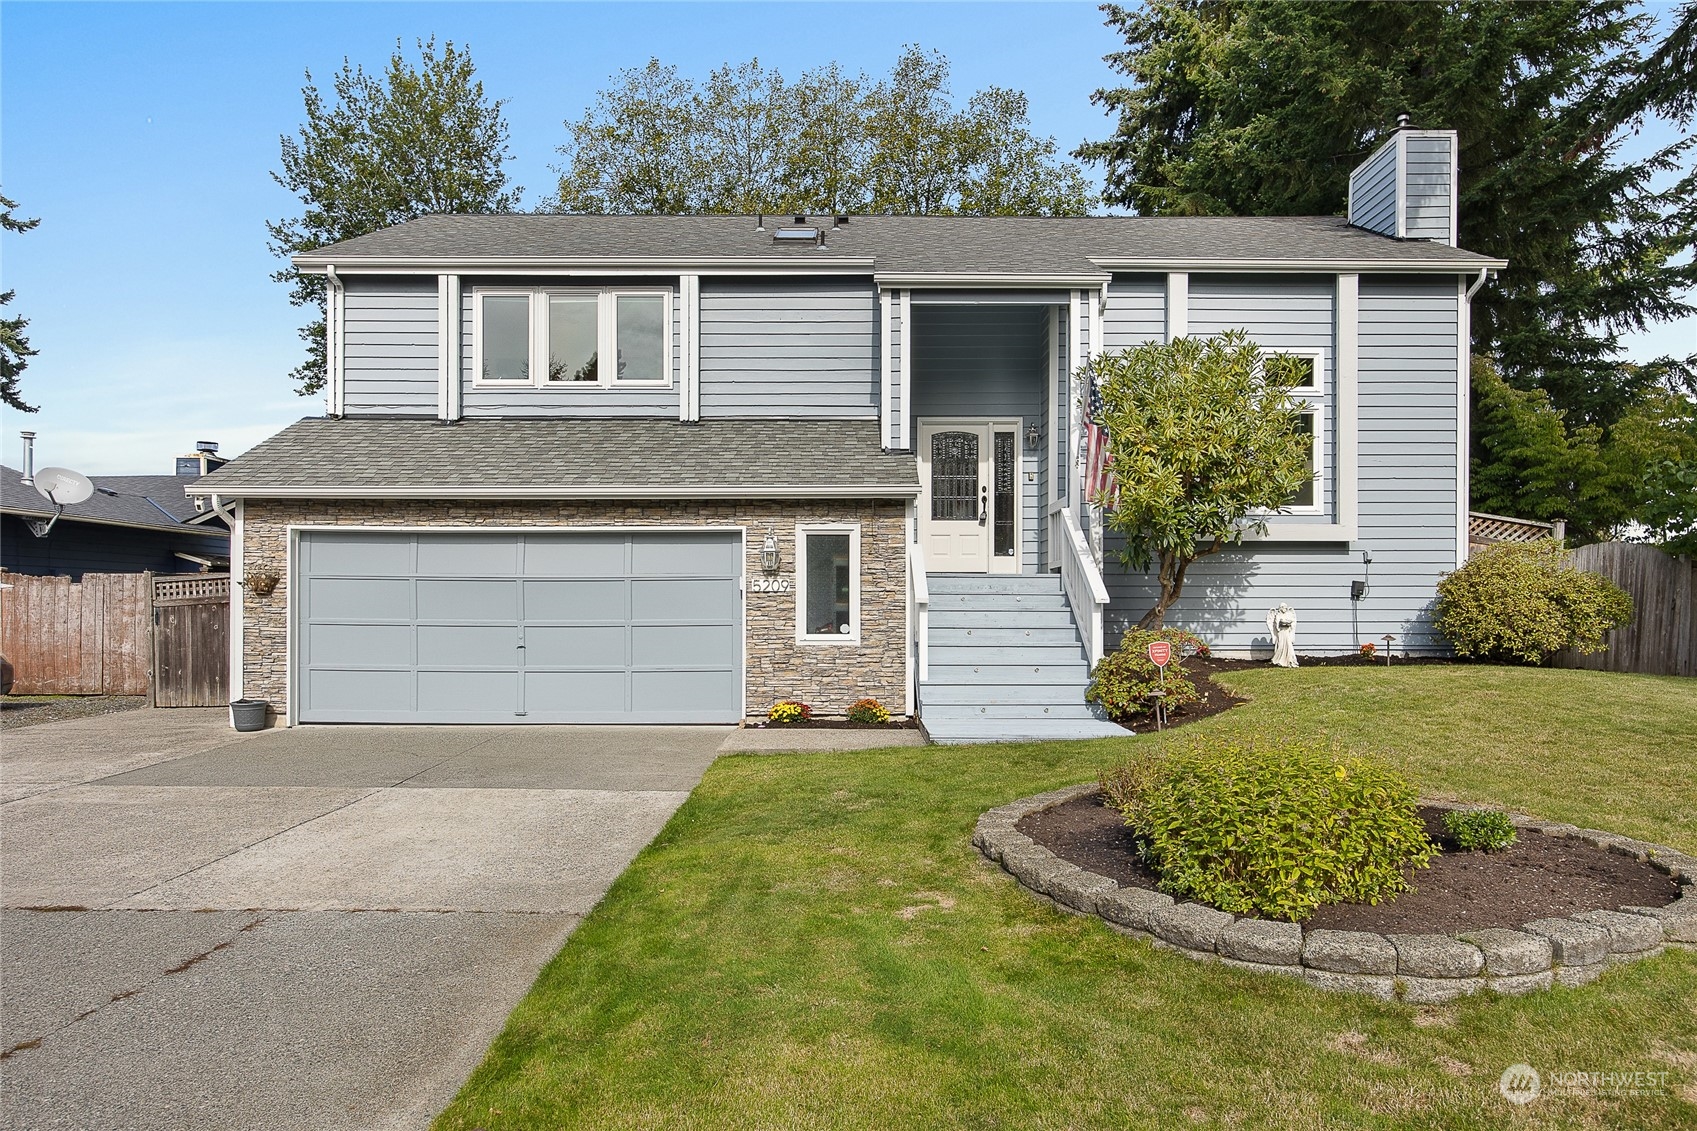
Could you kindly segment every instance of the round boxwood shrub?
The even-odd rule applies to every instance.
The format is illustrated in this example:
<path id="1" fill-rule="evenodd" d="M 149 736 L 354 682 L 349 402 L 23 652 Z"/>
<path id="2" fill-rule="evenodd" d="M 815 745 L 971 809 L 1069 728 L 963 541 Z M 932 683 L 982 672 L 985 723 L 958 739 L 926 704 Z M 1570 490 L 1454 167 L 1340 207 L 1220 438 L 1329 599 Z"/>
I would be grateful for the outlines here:
<path id="1" fill-rule="evenodd" d="M 1479 550 L 1464 566 L 1443 578 L 1437 587 L 1435 622 L 1459 655 L 1537 664 L 1565 648 L 1586 654 L 1602 650 L 1605 631 L 1630 622 L 1633 612 L 1631 596 L 1604 577 L 1573 568 L 1571 553 L 1550 539 L 1529 543 L 1502 543 Z"/>
<path id="2" fill-rule="evenodd" d="M 1178 711 L 1187 705 L 1200 701 L 1201 695 L 1180 662 L 1185 653 L 1207 656 L 1208 646 L 1191 633 L 1173 629 L 1152 630 L 1133 629 L 1125 633 L 1119 648 L 1105 657 L 1097 664 L 1086 692 L 1086 702 L 1099 704 L 1112 720 L 1119 722 L 1152 713 L 1152 702 L 1148 697 L 1157 690 L 1165 690 L 1168 711 Z M 1164 685 L 1160 681 L 1159 670 L 1146 654 L 1147 645 L 1156 640 L 1165 640 L 1173 645 L 1173 662 L 1168 665 Z"/>
<path id="3" fill-rule="evenodd" d="M 1160 874 L 1160 888 L 1176 897 L 1206 903 L 1235 914 L 1300 921 L 1322 904 L 1341 902 L 1377 903 L 1407 888 L 1405 868 L 1426 866 L 1437 851 L 1425 834 L 1412 787 L 1383 763 L 1313 740 L 1275 742 L 1217 739 L 1198 741 L 1164 755 L 1143 755 L 1115 783 L 1126 791 L 1119 804 L 1148 863 Z"/>

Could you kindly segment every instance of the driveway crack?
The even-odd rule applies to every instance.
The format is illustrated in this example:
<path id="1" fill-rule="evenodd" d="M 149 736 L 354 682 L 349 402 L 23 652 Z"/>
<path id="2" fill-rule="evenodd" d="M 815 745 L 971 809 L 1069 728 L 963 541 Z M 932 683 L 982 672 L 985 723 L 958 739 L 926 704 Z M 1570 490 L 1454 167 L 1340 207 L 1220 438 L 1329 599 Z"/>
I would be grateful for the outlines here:
<path id="1" fill-rule="evenodd" d="M 98 1014 L 110 1006 L 135 997 L 158 985 L 167 978 L 186 972 L 216 954 L 233 946 L 242 936 L 258 927 L 268 919 L 270 915 L 260 915 L 235 930 L 229 937 L 167 969 L 142 985 L 114 993 L 106 1001 L 31 1039 L 19 1042 L 0 1050 L 0 1061 L 4 1061 L 21 1052 L 40 1047 L 44 1042 L 69 1028 Z"/>

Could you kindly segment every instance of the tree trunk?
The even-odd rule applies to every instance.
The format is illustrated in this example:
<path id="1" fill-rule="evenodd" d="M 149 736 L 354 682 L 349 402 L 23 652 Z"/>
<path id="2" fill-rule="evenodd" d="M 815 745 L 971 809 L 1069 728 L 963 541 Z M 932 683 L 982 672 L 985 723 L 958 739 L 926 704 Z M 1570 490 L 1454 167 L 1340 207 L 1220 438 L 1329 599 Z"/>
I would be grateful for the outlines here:
<path id="1" fill-rule="evenodd" d="M 1182 594 L 1184 574 L 1189 562 L 1178 560 L 1169 550 L 1161 553 L 1159 575 L 1160 595 L 1155 605 L 1143 615 L 1138 624 L 1139 629 L 1159 631 L 1164 625 L 1164 618 L 1167 610 Z"/>

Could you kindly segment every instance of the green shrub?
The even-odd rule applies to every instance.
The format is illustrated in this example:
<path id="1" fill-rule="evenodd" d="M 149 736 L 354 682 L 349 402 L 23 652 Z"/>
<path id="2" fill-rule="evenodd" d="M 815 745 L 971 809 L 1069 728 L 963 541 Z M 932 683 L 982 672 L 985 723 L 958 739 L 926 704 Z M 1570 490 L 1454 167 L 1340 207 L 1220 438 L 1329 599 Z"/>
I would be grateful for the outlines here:
<path id="1" fill-rule="evenodd" d="M 1478 810 L 1451 810 L 1442 815 L 1442 823 L 1447 837 L 1458 848 L 1469 851 L 1480 850 L 1488 852 L 1507 849 L 1516 842 L 1517 832 L 1509 816 L 1500 810 L 1482 809 Z"/>
<path id="2" fill-rule="evenodd" d="M 774 704 L 768 713 L 768 721 L 777 724 L 791 724 L 811 720 L 812 710 L 811 705 L 795 700 L 781 700 Z"/>
<path id="3" fill-rule="evenodd" d="M 1573 568 L 1570 552 L 1548 539 L 1530 543 L 1502 543 L 1480 550 L 1462 567 L 1438 583 L 1435 622 L 1459 655 L 1541 664 L 1563 648 L 1583 653 L 1602 651 L 1604 631 L 1630 622 L 1633 614 L 1631 596 L 1604 577 Z"/>
<path id="4" fill-rule="evenodd" d="M 877 700 L 872 698 L 859 699 L 849 707 L 846 714 L 848 721 L 858 723 L 883 724 L 889 721 L 890 711 Z"/>
<path id="5" fill-rule="evenodd" d="M 1232 912 L 1294 921 L 1304 919 L 1322 904 L 1340 902 L 1376 903 L 1407 888 L 1404 868 L 1426 866 L 1437 850 L 1425 835 L 1412 787 L 1382 763 L 1316 741 L 1252 742 L 1217 740 L 1196 742 L 1144 765 L 1130 764 L 1105 776 L 1136 793 L 1121 809 L 1166 892 Z"/>
<path id="6" fill-rule="evenodd" d="M 1186 705 L 1200 701 L 1200 693 L 1183 668 L 1181 661 L 1187 649 L 1198 655 L 1208 655 L 1207 645 L 1194 635 L 1177 629 L 1148 630 L 1134 629 L 1125 633 L 1119 648 L 1097 664 L 1086 692 L 1086 701 L 1101 705 L 1111 719 L 1121 721 L 1151 713 L 1152 706 L 1148 696 L 1158 690 L 1166 690 L 1166 707 L 1171 711 L 1181 710 Z M 1160 681 L 1158 668 L 1149 660 L 1146 651 L 1148 644 L 1156 640 L 1165 640 L 1173 645 L 1173 662 L 1168 664 L 1164 687 Z"/>

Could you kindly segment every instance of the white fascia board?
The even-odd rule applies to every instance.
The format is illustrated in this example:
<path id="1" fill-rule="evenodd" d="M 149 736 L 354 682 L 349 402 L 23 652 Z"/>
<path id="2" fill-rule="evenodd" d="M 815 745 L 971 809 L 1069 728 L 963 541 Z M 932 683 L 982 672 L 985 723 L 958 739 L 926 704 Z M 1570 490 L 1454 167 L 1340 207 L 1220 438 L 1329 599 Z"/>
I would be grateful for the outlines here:
<path id="1" fill-rule="evenodd" d="M 1332 543 L 1346 543 L 1354 541 L 1359 533 L 1355 524 L 1328 523 L 1303 523 L 1270 521 L 1266 524 L 1265 533 L 1247 529 L 1243 537 L 1243 544 L 1271 542 Z"/>
<path id="2" fill-rule="evenodd" d="M 816 498 L 914 498 L 921 492 L 918 483 L 906 486 L 876 485 L 803 485 L 780 487 L 753 485 L 711 485 L 648 486 L 638 485 L 575 486 L 406 485 L 288 486 L 247 487 L 226 485 L 201 489 L 190 488 L 190 494 L 217 494 L 229 499 L 276 498 L 325 499 L 485 499 L 496 500 L 531 499 L 562 500 L 591 499 Z"/>
<path id="3" fill-rule="evenodd" d="M 830 257 L 804 263 L 791 258 L 713 257 L 682 258 L 650 256 L 566 257 L 535 256 L 519 257 L 453 257 L 391 256 L 327 257 L 303 254 L 291 258 L 292 265 L 306 274 L 322 274 L 332 264 L 339 273 L 426 274 L 585 274 L 589 275 L 710 273 L 715 274 L 782 274 L 811 275 L 840 272 L 868 274 L 876 261 L 871 257 Z"/>
<path id="4" fill-rule="evenodd" d="M 1020 274 L 888 274 L 880 273 L 873 276 L 880 287 L 921 289 L 934 288 L 1030 289 L 1095 289 L 1106 285 L 1110 280 L 1108 276 L 1098 273 L 1074 275 Z"/>
<path id="5" fill-rule="evenodd" d="M 1091 258 L 1092 262 L 1110 271 L 1222 273 L 1433 273 L 1440 274 L 1473 273 L 1482 268 L 1502 269 L 1508 267 L 1508 261 L 1478 256 L 1464 262 L 1434 262 L 1430 260 L 1260 259 L 1222 259 L 1200 260 L 1185 258 Z"/>

